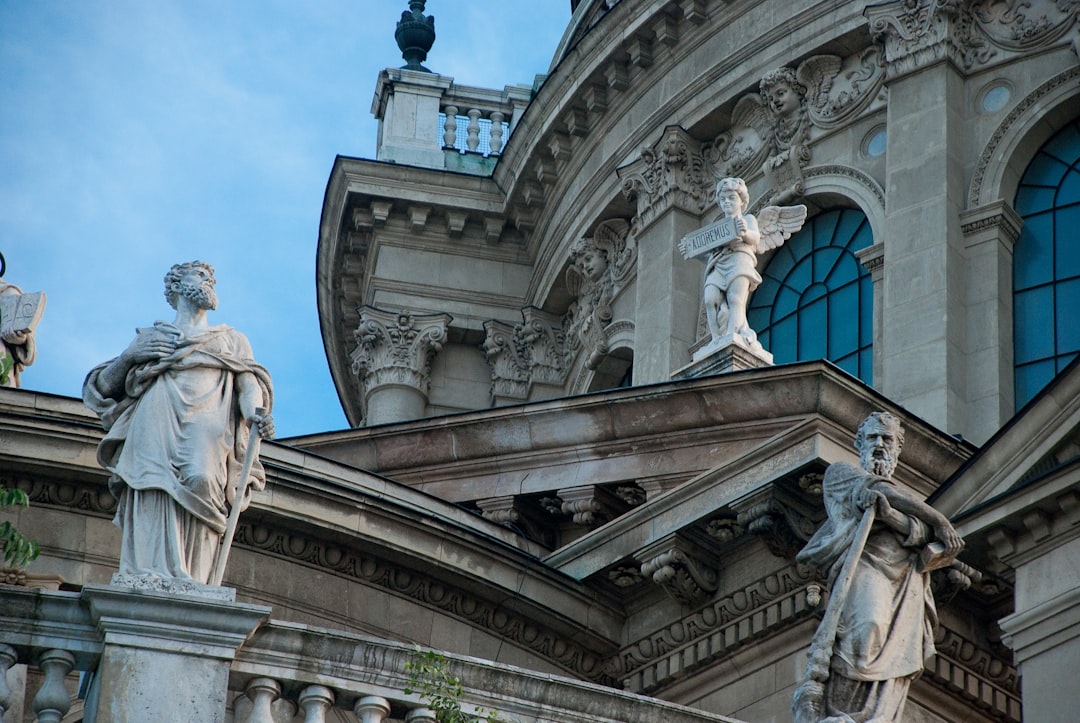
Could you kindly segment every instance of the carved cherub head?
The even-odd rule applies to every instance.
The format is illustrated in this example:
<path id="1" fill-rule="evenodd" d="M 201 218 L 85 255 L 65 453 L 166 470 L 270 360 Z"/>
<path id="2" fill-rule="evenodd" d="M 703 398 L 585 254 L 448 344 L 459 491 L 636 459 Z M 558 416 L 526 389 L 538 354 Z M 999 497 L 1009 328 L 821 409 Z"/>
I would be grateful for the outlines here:
<path id="1" fill-rule="evenodd" d="M 208 263 L 197 260 L 179 264 L 174 264 L 164 278 L 165 289 L 164 294 L 170 306 L 176 310 L 180 296 L 188 298 L 201 308 L 211 310 L 217 309 L 218 300 L 215 289 L 216 282 L 212 265 Z"/>
<path id="2" fill-rule="evenodd" d="M 607 272 L 609 264 L 608 251 L 592 243 L 587 239 L 582 239 L 575 246 L 572 252 L 573 262 L 581 274 L 590 281 L 599 282 Z"/>
<path id="3" fill-rule="evenodd" d="M 859 451 L 861 466 L 872 474 L 887 478 L 891 476 L 896 467 L 904 439 L 903 429 L 898 418 L 888 412 L 873 412 L 860 424 L 855 437 L 855 447 Z"/>
<path id="4" fill-rule="evenodd" d="M 749 206 L 749 196 L 748 189 L 743 179 L 739 178 L 729 177 L 720 180 L 715 186 L 715 198 L 718 205 L 727 217 L 741 216 Z"/>
<path id="5" fill-rule="evenodd" d="M 759 86 L 760 93 L 773 117 L 789 121 L 803 110 L 807 89 L 797 78 L 794 70 L 786 67 L 781 67 L 767 73 L 760 81 Z"/>

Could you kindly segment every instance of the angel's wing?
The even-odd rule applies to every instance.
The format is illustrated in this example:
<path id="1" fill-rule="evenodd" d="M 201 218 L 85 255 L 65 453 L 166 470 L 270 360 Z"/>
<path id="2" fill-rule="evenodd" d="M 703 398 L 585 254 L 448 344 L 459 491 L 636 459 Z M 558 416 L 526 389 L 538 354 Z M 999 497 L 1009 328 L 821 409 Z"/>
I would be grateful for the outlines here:
<path id="1" fill-rule="evenodd" d="M 586 278 L 579 270 L 576 263 L 572 262 L 566 269 L 565 280 L 567 288 L 571 296 L 575 298 L 581 295 L 582 290 L 586 283 Z"/>
<path id="2" fill-rule="evenodd" d="M 829 96 L 832 89 L 833 81 L 840 72 L 842 65 L 842 60 L 839 56 L 831 55 L 819 55 L 809 58 L 800 64 L 796 71 L 796 77 L 807 89 L 806 101 L 811 111 L 823 109 L 829 101 Z"/>
<path id="3" fill-rule="evenodd" d="M 768 206 L 762 209 L 757 215 L 760 238 L 757 244 L 757 252 L 759 253 L 780 247 L 791 235 L 801 229 L 807 217 L 807 208 L 804 204 L 794 206 Z"/>

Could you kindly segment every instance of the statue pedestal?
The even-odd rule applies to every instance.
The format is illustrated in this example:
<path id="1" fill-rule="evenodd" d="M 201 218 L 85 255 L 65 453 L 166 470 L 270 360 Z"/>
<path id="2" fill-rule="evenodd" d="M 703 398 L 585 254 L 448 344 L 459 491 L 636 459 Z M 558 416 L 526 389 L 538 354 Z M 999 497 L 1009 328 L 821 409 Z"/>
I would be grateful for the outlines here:
<path id="1" fill-rule="evenodd" d="M 760 344 L 751 345 L 739 336 L 729 336 L 693 351 L 693 362 L 676 370 L 671 376 L 672 379 L 685 379 L 719 374 L 774 365 L 772 354 L 761 348 Z"/>
<path id="2" fill-rule="evenodd" d="M 170 581 L 161 580 L 153 591 L 144 588 L 91 585 L 84 586 L 81 597 L 104 640 L 100 663 L 92 681 L 85 709 L 87 723 L 139 723 L 147 721 L 194 721 L 219 722 L 224 721 L 229 670 L 236 651 L 269 615 L 271 608 L 224 600 L 236 591 L 206 586 L 215 595 L 204 595 L 189 586 L 181 591 L 167 591 Z"/>

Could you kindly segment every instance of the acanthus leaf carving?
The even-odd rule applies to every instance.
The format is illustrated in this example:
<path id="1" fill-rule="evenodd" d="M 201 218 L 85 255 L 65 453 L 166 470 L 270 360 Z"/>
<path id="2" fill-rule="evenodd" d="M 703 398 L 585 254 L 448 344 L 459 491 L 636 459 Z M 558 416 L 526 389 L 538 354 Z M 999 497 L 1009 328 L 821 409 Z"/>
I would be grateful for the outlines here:
<path id="1" fill-rule="evenodd" d="M 813 513 L 809 507 L 777 486 L 771 485 L 740 501 L 736 507 L 738 514 L 738 523 L 747 533 L 759 536 L 775 556 L 794 561 L 796 554 L 812 536 L 817 526 Z"/>
<path id="2" fill-rule="evenodd" d="M 415 314 L 407 310 L 393 312 L 366 305 L 359 306 L 360 322 L 353 335 L 358 345 L 350 352 L 353 373 L 360 376 L 366 397 L 373 390 L 384 385 L 395 384 L 413 387 L 426 396 L 430 381 L 430 367 L 435 354 L 441 349 L 447 337 L 447 329 L 452 318 L 449 314 Z"/>
<path id="3" fill-rule="evenodd" d="M 484 325 L 486 336 L 482 348 L 491 369 L 492 386 L 491 393 L 494 400 L 503 399 L 527 399 L 530 378 L 528 349 L 525 342 L 523 324 L 513 325 L 495 320 L 488 320 Z"/>
<path id="4" fill-rule="evenodd" d="M 711 199 L 712 183 L 706 168 L 706 162 L 701 150 L 701 143 L 678 126 L 668 126 L 656 144 L 642 148 L 638 160 L 617 170 L 627 200 L 637 200 L 637 215 L 634 220 L 634 233 L 639 234 L 668 209 L 677 208 L 699 216 L 707 207 Z"/>
<path id="5" fill-rule="evenodd" d="M 713 554 L 702 544 L 684 534 L 674 533 L 662 538 L 635 554 L 635 558 L 642 560 L 641 574 L 661 586 L 675 600 L 685 605 L 698 606 L 718 589 L 719 579 L 716 561 Z"/>

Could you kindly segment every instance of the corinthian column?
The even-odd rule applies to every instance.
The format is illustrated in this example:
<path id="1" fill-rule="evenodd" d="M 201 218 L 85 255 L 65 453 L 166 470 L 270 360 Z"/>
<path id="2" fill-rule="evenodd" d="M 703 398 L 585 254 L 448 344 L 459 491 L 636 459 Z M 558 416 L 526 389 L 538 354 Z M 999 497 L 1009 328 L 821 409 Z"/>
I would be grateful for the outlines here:
<path id="1" fill-rule="evenodd" d="M 448 314 L 415 314 L 405 310 L 392 312 L 365 305 L 360 307 L 360 324 L 354 333 L 358 346 L 350 353 L 353 372 L 359 376 L 363 387 L 364 424 L 368 426 L 416 419 L 424 416 L 428 398 L 431 364 L 435 354 L 442 348 L 447 336 L 447 329 L 452 317 Z"/>

